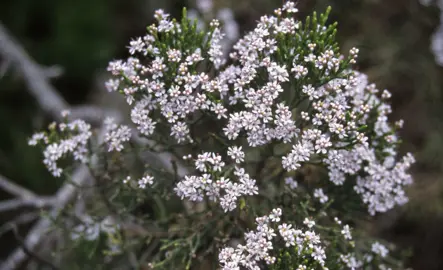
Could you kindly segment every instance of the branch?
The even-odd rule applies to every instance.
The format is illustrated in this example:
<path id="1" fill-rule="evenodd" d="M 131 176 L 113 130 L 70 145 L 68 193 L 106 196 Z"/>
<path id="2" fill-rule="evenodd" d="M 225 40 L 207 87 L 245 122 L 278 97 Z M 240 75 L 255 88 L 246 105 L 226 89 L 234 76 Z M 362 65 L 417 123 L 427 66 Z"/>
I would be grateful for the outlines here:
<path id="1" fill-rule="evenodd" d="M 54 206 L 50 213 L 50 216 L 55 218 L 58 214 L 74 197 L 76 189 L 76 186 L 83 186 L 89 178 L 88 169 L 86 166 L 80 166 L 74 173 L 72 179 L 74 186 L 68 183 L 62 186 L 57 192 L 54 197 Z M 29 250 L 34 251 L 51 226 L 51 221 L 46 218 L 41 218 L 28 233 L 26 237 L 23 241 L 23 245 Z M 0 266 L 0 270 L 10 270 L 18 268 L 26 259 L 27 253 L 20 247 L 15 250 Z"/>
<path id="2" fill-rule="evenodd" d="M 45 77 L 49 79 L 54 78 L 60 77 L 63 73 L 64 72 L 63 68 L 57 65 L 52 65 L 54 66 L 47 66 L 49 67 L 41 66 L 40 68 L 42 71 Z"/>
<path id="3" fill-rule="evenodd" d="M 37 197 L 35 198 L 20 198 L 12 199 L 0 202 L 0 212 L 15 210 L 15 209 L 23 207 L 32 207 L 39 208 L 51 206 L 55 203 L 52 197 Z"/>
<path id="4" fill-rule="evenodd" d="M 20 215 L 12 220 L 0 226 L 0 237 L 5 233 L 11 230 L 15 227 L 17 227 L 20 225 L 25 224 L 31 222 L 36 219 L 40 217 L 40 215 L 38 213 L 34 212 L 28 212 L 30 213 L 25 213 Z M 0 263 L 1 265 L 1 261 Z"/>
<path id="5" fill-rule="evenodd" d="M 0 176 L 0 188 L 10 193 L 11 194 L 21 198 L 28 199 L 35 198 L 38 196 L 37 195 L 30 191 L 16 184 L 10 180 L 1 175 Z"/>
<path id="6" fill-rule="evenodd" d="M 47 67 L 43 66 L 40 67 L 45 77 L 49 79 L 54 78 L 60 77 L 63 73 L 64 71 L 62 67 L 56 65 Z M 11 67 L 11 61 L 8 59 L 4 59 L 4 60 L 0 65 L 0 79 L 4 77 L 7 72 Z"/>
<path id="7" fill-rule="evenodd" d="M 48 81 L 48 79 L 41 67 L 30 58 L 25 51 L 14 39 L 0 23 L 0 55 L 7 60 L 19 70 L 29 90 L 43 110 L 57 120 L 61 119 L 60 111 L 71 109 L 68 104 L 57 92 L 57 91 Z M 65 183 L 57 192 L 53 197 L 53 207 L 50 214 L 53 218 L 75 197 L 76 191 L 76 187 L 84 185 L 90 178 L 86 166 L 81 166 L 74 171 L 72 179 L 72 183 Z M 28 233 L 26 237 L 23 241 L 23 245 L 28 250 L 34 251 L 46 233 L 51 224 L 49 219 L 41 218 Z M 27 254 L 23 248 L 17 248 L 0 266 L 0 270 L 8 270 L 15 269 L 26 260 Z M 36 198 L 37 196 L 31 192 L 1 177 L 0 181 L 4 189 L 22 198 L 25 196 Z M 102 130 L 99 137 L 103 141 L 104 135 Z"/>
<path id="8" fill-rule="evenodd" d="M 40 105 L 43 110 L 51 115 L 56 119 L 60 119 L 60 112 L 69 108 L 67 102 L 61 97 L 53 86 L 47 81 L 47 77 L 41 67 L 32 60 L 25 51 L 9 34 L 2 24 L 0 22 L 0 55 L 14 66 L 21 73 L 28 88 L 31 93 Z"/>
<path id="9" fill-rule="evenodd" d="M 50 213 L 50 218 L 56 218 L 59 213 L 69 202 L 73 200 L 76 194 L 77 188 L 86 185 L 91 178 L 88 167 L 85 165 L 80 165 L 74 172 L 72 176 L 72 181 L 64 184 L 57 192 L 54 196 L 54 206 Z M 51 221 L 47 218 L 41 218 L 38 222 L 28 233 L 22 244 L 27 247 L 28 250 L 34 251 L 37 247 L 42 239 L 47 234 L 48 230 L 51 226 Z M 16 269 L 26 260 L 27 254 L 22 248 L 17 248 L 0 266 L 0 270 L 9 270 Z M 98 143 L 103 143 L 105 135 L 105 130 L 102 128 L 99 133 L 98 138 Z M 95 167 L 98 161 L 93 159 L 90 166 Z"/>
<path id="10" fill-rule="evenodd" d="M 116 122 L 121 122 L 122 118 L 120 113 L 114 110 L 109 109 L 105 109 L 92 105 L 78 105 L 70 108 L 70 114 L 69 118 L 73 120 L 74 119 L 82 119 L 97 125 L 101 125 L 106 117 L 110 117 L 114 118 Z"/>
<path id="11" fill-rule="evenodd" d="M 5 60 L 6 65 L 14 65 L 21 74 L 29 90 L 43 110 L 57 120 L 61 119 L 60 112 L 64 110 L 71 110 L 74 117 L 96 122 L 100 119 L 110 115 L 116 118 L 120 117 L 114 112 L 105 110 L 92 106 L 82 106 L 70 107 L 69 105 L 58 92 L 49 82 L 48 78 L 56 76 L 62 72 L 62 68 L 55 66 L 49 67 L 44 67 L 34 62 L 22 47 L 9 34 L 0 22 L 0 54 Z"/>
<path id="12" fill-rule="evenodd" d="M 42 258 L 27 247 L 26 244 L 23 239 L 19 234 L 16 227 L 13 227 L 14 237 L 15 235 L 15 237 L 22 247 L 22 250 L 30 257 L 34 259 L 38 262 L 47 266 L 51 268 L 51 269 L 58 270 L 59 268 L 54 265 L 50 262 Z"/>

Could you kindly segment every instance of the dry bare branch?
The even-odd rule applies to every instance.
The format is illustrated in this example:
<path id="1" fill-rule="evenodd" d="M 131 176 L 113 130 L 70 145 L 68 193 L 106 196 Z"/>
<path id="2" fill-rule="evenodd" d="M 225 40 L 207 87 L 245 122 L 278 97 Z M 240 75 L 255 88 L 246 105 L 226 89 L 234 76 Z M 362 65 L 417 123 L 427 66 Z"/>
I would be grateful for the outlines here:
<path id="1" fill-rule="evenodd" d="M 54 203 L 54 201 L 52 197 L 37 197 L 35 198 L 16 198 L 8 200 L 2 201 L 0 203 L 0 212 L 10 211 L 15 210 L 22 207 L 31 207 L 40 208 L 52 206 Z"/>
<path id="2" fill-rule="evenodd" d="M 4 59 L 7 59 L 21 74 L 29 90 L 43 110 L 58 119 L 60 118 L 60 111 L 64 110 L 69 108 L 67 102 L 61 97 L 53 86 L 47 81 L 47 77 L 42 69 L 40 65 L 36 64 L 28 55 L 24 49 L 14 39 L 7 31 L 4 26 L 0 22 L 0 53 Z"/>
<path id="3" fill-rule="evenodd" d="M 0 53 L 4 59 L 8 59 L 21 73 L 24 80 L 27 85 L 29 90 L 43 110 L 56 119 L 60 119 L 60 112 L 69 109 L 68 103 L 60 96 L 55 88 L 47 81 L 47 77 L 41 67 L 32 60 L 21 46 L 9 34 L 0 22 Z M 76 186 L 81 186 L 88 181 L 88 170 L 85 166 L 81 166 L 73 173 L 73 184 L 67 183 L 60 188 L 54 196 L 54 206 L 51 212 L 51 216 L 56 216 L 60 209 L 66 206 L 74 197 L 76 193 Z M 51 224 L 48 219 L 41 218 L 39 222 L 30 230 L 23 242 L 28 249 L 34 250 Z M 17 268 L 25 260 L 27 255 L 22 248 L 18 248 L 0 265 L 0 269 L 9 270 Z M 26 196 L 36 197 L 34 194 L 14 184 L 11 185 L 11 181 L 1 181 L 2 187 L 6 189 L 10 192 L 21 197 Z M 7 180 L 1 177 L 0 180 Z"/>
<path id="4" fill-rule="evenodd" d="M 60 77 L 63 73 L 64 72 L 63 68 L 57 65 L 52 65 L 54 66 L 49 66 L 47 67 L 41 66 L 40 70 L 41 69 L 45 77 L 49 79 L 54 78 Z"/>
<path id="5" fill-rule="evenodd" d="M 52 217 L 56 217 L 59 212 L 74 198 L 76 191 L 76 186 L 83 186 L 89 178 L 88 169 L 86 166 L 81 166 L 73 173 L 72 180 L 74 185 L 66 184 L 59 189 L 54 197 L 54 206 L 50 214 Z M 22 243 L 30 250 L 34 251 L 51 226 L 51 221 L 46 218 L 41 218 L 28 233 Z M 26 259 L 27 255 L 23 249 L 19 247 L 0 265 L 0 270 L 9 270 L 18 268 Z"/>
<path id="6" fill-rule="evenodd" d="M 92 105 L 79 105 L 70 108 L 70 119 L 82 119 L 96 125 L 101 125 L 106 117 L 110 117 L 114 118 L 117 123 L 123 120 L 120 113 L 114 110 L 109 109 L 105 109 Z"/>
<path id="7" fill-rule="evenodd" d="M 0 237 L 5 233 L 16 227 L 20 225 L 26 224 L 33 221 L 40 217 L 40 214 L 35 211 L 33 212 L 29 212 L 21 214 L 13 219 L 9 221 L 1 226 L 0 227 Z"/>
<path id="8" fill-rule="evenodd" d="M 37 196 L 37 195 L 27 189 L 24 188 L 16 184 L 2 175 L 0 175 L 0 188 L 7 192 L 20 198 L 25 198 L 29 199 L 38 197 Z"/>

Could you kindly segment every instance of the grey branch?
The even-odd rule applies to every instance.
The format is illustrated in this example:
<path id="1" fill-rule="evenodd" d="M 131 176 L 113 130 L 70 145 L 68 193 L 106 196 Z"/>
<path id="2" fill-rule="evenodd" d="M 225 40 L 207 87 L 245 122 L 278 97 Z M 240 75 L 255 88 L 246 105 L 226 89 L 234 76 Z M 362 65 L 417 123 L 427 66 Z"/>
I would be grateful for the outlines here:
<path id="1" fill-rule="evenodd" d="M 12 220 L 0 226 L 0 236 L 1 236 L 5 233 L 20 225 L 26 224 L 33 221 L 40 217 L 39 213 L 38 213 L 34 212 L 30 212 L 24 213 L 18 216 Z"/>
<path id="2" fill-rule="evenodd" d="M 17 209 L 23 207 L 29 207 L 40 208 L 52 206 L 54 203 L 54 201 L 52 197 L 37 197 L 35 198 L 16 198 L 8 200 L 2 201 L 0 203 L 0 212 L 9 211 Z"/>
<path id="3" fill-rule="evenodd" d="M 71 107 L 70 112 L 70 119 L 82 119 L 97 125 L 101 125 L 106 117 L 110 117 L 114 118 L 116 122 L 121 122 L 122 120 L 121 114 L 119 112 L 109 109 L 104 109 L 96 106 L 90 105 L 79 105 L 77 106 Z"/>
<path id="4" fill-rule="evenodd" d="M 14 39 L 7 31 L 4 26 L 0 22 L 0 53 L 4 59 L 7 59 L 21 74 L 29 90 L 44 111 L 48 113 L 57 119 L 61 118 L 59 113 L 69 107 L 66 101 L 59 95 L 54 87 L 47 81 L 47 77 L 43 69 L 30 58 L 26 52 Z"/>
<path id="5" fill-rule="evenodd" d="M 8 60 L 21 74 L 30 92 L 44 111 L 56 119 L 60 119 L 60 112 L 64 110 L 70 109 L 68 103 L 59 95 L 57 91 L 48 81 L 48 79 L 41 67 L 30 58 L 22 47 L 9 34 L 0 22 L 0 54 L 3 58 Z M 62 186 L 53 197 L 53 207 L 51 211 L 51 216 L 56 216 L 60 210 L 64 207 L 75 197 L 76 191 L 76 186 L 83 186 L 89 179 L 88 170 L 84 165 L 75 170 L 72 180 L 74 185 L 67 183 Z M 25 246 L 31 250 L 36 248 L 51 225 L 49 220 L 45 218 L 41 218 L 37 223 L 29 232 L 24 241 Z M 7 270 L 16 269 L 27 257 L 26 253 L 21 248 L 17 248 L 0 266 L 0 270 Z M 36 198 L 35 194 L 14 184 L 10 181 L 1 181 L 6 179 L 1 177 L 0 182 L 4 189 L 22 198 L 27 196 L 30 198 Z"/>
<path id="6" fill-rule="evenodd" d="M 74 185 L 66 184 L 58 190 L 54 197 L 54 206 L 50 214 L 52 217 L 56 217 L 60 211 L 62 209 L 73 199 L 76 193 L 76 186 L 83 186 L 89 178 L 88 169 L 86 166 L 80 166 L 74 173 L 72 180 Z M 24 245 L 30 250 L 35 250 L 38 245 L 51 226 L 51 221 L 46 218 L 41 218 L 28 233 L 24 241 Z M 18 268 L 26 259 L 27 255 L 22 248 L 17 248 L 0 266 L 0 270 L 10 270 Z"/>
<path id="7" fill-rule="evenodd" d="M 20 198 L 28 198 L 28 199 L 38 197 L 34 193 L 18 185 L 1 175 L 0 176 L 0 188 L 7 192 Z"/>
<path id="8" fill-rule="evenodd" d="M 40 68 L 42 71 L 45 77 L 49 79 L 54 78 L 60 77 L 63 73 L 64 72 L 63 68 L 57 65 L 52 65 L 54 66 L 50 66 L 46 67 L 42 66 Z"/>

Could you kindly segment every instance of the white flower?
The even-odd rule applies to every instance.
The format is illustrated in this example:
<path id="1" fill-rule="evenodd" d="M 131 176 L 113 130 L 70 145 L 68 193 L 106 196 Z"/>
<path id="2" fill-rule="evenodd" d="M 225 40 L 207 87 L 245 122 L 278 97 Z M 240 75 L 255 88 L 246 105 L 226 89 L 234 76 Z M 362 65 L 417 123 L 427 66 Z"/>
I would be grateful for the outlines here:
<path id="1" fill-rule="evenodd" d="M 127 176 L 124 180 L 123 178 L 123 182 L 122 180 L 123 184 L 127 184 L 131 182 L 132 180 L 131 176 Z"/>
<path id="2" fill-rule="evenodd" d="M 344 225 L 342 231 L 341 229 L 341 234 L 343 235 L 345 239 L 350 240 L 352 240 L 352 236 L 351 234 L 349 225 Z"/>
<path id="3" fill-rule="evenodd" d="M 301 162 L 308 161 L 312 153 L 313 153 L 312 144 L 307 141 L 302 141 L 293 146 L 293 150 L 287 155 L 282 158 L 282 164 L 283 168 L 289 171 L 298 169 L 301 165 Z"/>
<path id="4" fill-rule="evenodd" d="M 320 265 L 324 265 L 326 257 L 324 249 L 318 246 L 316 246 L 315 245 L 314 250 L 311 255 Z"/>
<path id="5" fill-rule="evenodd" d="M 136 53 L 136 52 L 140 52 L 144 51 L 145 47 L 145 44 L 140 37 L 136 39 L 131 41 L 130 44 L 129 49 L 129 53 L 132 55 Z"/>
<path id="6" fill-rule="evenodd" d="M 242 150 L 242 147 L 233 146 L 228 148 L 228 153 L 227 151 L 228 157 L 229 155 L 231 159 L 235 160 L 236 163 L 240 163 L 244 161 L 245 154 L 244 153 Z"/>
<path id="7" fill-rule="evenodd" d="M 311 227 L 315 226 L 315 221 L 311 219 L 307 218 L 305 218 L 303 222 L 308 228 L 313 228 Z"/>
<path id="8" fill-rule="evenodd" d="M 170 51 L 169 49 L 167 53 L 168 57 L 168 60 L 172 62 L 180 62 L 181 58 L 181 54 L 180 50 L 174 49 L 170 49 Z"/>
<path id="9" fill-rule="evenodd" d="M 389 250 L 383 245 L 378 242 L 374 242 L 372 245 L 371 250 L 376 254 L 382 257 L 383 258 L 387 256 L 389 252 Z"/>
<path id="10" fill-rule="evenodd" d="M 59 125 L 59 130 L 64 132 L 68 135 L 65 135 L 57 141 L 47 145 L 43 153 L 44 157 L 43 162 L 51 174 L 55 177 L 60 177 L 64 169 L 59 168 L 57 163 L 61 158 L 65 157 L 69 154 L 72 154 L 74 160 L 84 163 L 88 162 L 88 157 L 89 151 L 88 146 L 89 140 L 92 135 L 91 126 L 82 120 L 75 120 L 66 124 L 61 122 Z M 48 139 L 44 133 L 37 133 L 27 142 L 31 145 L 35 145 L 42 140 L 44 144 L 48 144 Z"/>
<path id="11" fill-rule="evenodd" d="M 282 210 L 279 208 L 275 208 L 277 209 L 273 209 L 272 212 L 269 216 L 270 220 L 274 222 L 279 222 L 280 220 L 280 218 L 282 214 Z"/>
<path id="12" fill-rule="evenodd" d="M 40 141 L 42 141 L 46 144 L 48 143 L 48 139 L 46 135 L 42 132 L 38 132 L 40 133 L 35 133 L 31 138 L 28 142 L 29 145 L 33 146 L 37 145 Z"/>
<path id="13" fill-rule="evenodd" d="M 123 143 L 129 141 L 131 137 L 132 133 L 130 128 L 127 126 L 121 125 L 119 128 L 112 118 L 107 118 L 105 121 L 106 134 L 105 135 L 105 141 L 108 145 L 108 152 L 115 151 L 119 152 L 124 148 Z"/>
<path id="14" fill-rule="evenodd" d="M 319 188 L 314 190 L 314 197 L 317 198 L 320 202 L 320 203 L 324 204 L 329 200 L 328 196 L 324 194 L 323 189 Z"/>
<path id="15" fill-rule="evenodd" d="M 223 58 L 223 54 L 221 42 L 224 36 L 224 35 L 220 30 L 218 27 L 219 24 L 217 20 L 212 20 L 211 25 L 216 27 L 212 34 L 212 36 L 210 42 L 210 48 L 208 53 L 210 57 L 209 60 L 213 63 L 215 68 L 218 69 L 223 65 L 225 61 Z"/>
<path id="16" fill-rule="evenodd" d="M 296 9 L 295 7 L 295 3 L 291 1 L 287 1 L 283 6 L 283 10 L 284 10 L 289 13 L 297 13 L 298 11 L 297 7 Z"/>
<path id="17" fill-rule="evenodd" d="M 305 67 L 301 65 L 296 65 L 290 70 L 295 74 L 295 78 L 298 79 L 299 79 L 306 76 L 308 73 L 308 69 Z"/>
<path id="18" fill-rule="evenodd" d="M 175 137 L 178 143 L 186 141 L 189 137 L 189 128 L 186 123 L 182 122 L 176 122 L 171 128 L 171 136 Z"/>
<path id="19" fill-rule="evenodd" d="M 285 180 L 285 184 L 289 186 L 292 189 L 296 189 L 298 186 L 297 180 L 296 182 L 292 177 L 286 177 Z"/>
<path id="20" fill-rule="evenodd" d="M 109 79 L 105 84 L 105 86 L 109 93 L 110 92 L 114 92 L 118 90 L 120 85 L 120 80 L 118 79 Z"/>
<path id="21" fill-rule="evenodd" d="M 138 179 L 138 184 L 139 188 L 144 189 L 145 189 L 147 185 L 153 185 L 154 181 L 154 178 L 152 176 L 146 175 L 144 177 L 139 180 Z"/>

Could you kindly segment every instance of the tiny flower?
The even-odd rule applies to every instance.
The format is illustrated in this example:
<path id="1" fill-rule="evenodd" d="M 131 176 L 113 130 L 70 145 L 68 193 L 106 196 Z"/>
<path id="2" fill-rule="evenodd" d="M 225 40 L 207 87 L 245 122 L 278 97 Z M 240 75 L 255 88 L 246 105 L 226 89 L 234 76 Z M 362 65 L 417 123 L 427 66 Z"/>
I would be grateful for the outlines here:
<path id="1" fill-rule="evenodd" d="M 139 180 L 138 181 L 139 188 L 144 189 L 145 189 L 147 185 L 152 185 L 154 182 L 154 178 L 151 176 L 147 175 L 145 176 Z"/>
<path id="2" fill-rule="evenodd" d="M 61 112 L 61 116 L 64 118 L 68 117 L 71 113 L 69 110 L 64 110 Z"/>
<path id="3" fill-rule="evenodd" d="M 180 62 L 181 58 L 181 54 L 180 50 L 174 49 L 170 49 L 170 51 L 169 49 L 167 53 L 168 57 L 168 60 L 172 62 Z"/>
<path id="4" fill-rule="evenodd" d="M 307 218 L 305 218 L 303 222 L 308 228 L 312 228 L 316 224 L 314 220 Z"/>
<path id="5" fill-rule="evenodd" d="M 283 6 L 283 10 L 284 10 L 289 13 L 297 13 L 298 11 L 297 7 L 296 9 L 295 7 L 295 3 L 291 1 L 287 1 Z"/>
<path id="6" fill-rule="evenodd" d="M 345 225 L 341 231 L 341 233 L 344 237 L 344 238 L 348 240 L 352 240 L 352 236 L 351 234 L 349 225 Z"/>
<path id="7" fill-rule="evenodd" d="M 128 184 L 131 180 L 131 176 L 126 176 L 128 177 L 124 178 L 122 182 L 124 183 L 122 184 Z"/>
<path id="8" fill-rule="evenodd" d="M 296 189 L 298 186 L 297 180 L 296 182 L 292 177 L 286 177 L 285 180 L 285 184 L 289 186 L 292 189 Z"/>
<path id="9" fill-rule="evenodd" d="M 314 197 L 317 198 L 320 202 L 320 203 L 324 204 L 329 200 L 328 196 L 324 194 L 323 189 L 319 188 L 314 190 Z"/>
<path id="10" fill-rule="evenodd" d="M 269 216 L 270 220 L 274 222 L 279 222 L 280 220 L 280 218 L 282 214 L 282 210 L 279 208 L 275 208 L 277 209 L 273 209 L 272 212 Z"/>
<path id="11" fill-rule="evenodd" d="M 383 245 L 378 242 L 374 242 L 376 243 L 373 243 L 371 248 L 372 252 L 373 252 L 378 255 L 382 257 L 382 258 L 386 257 L 389 252 L 389 250 Z"/>
<path id="12" fill-rule="evenodd" d="M 244 153 L 242 150 L 242 147 L 233 146 L 228 148 L 228 153 L 227 151 L 228 157 L 229 155 L 231 159 L 235 160 L 236 163 L 240 163 L 244 161 L 245 154 Z"/>

